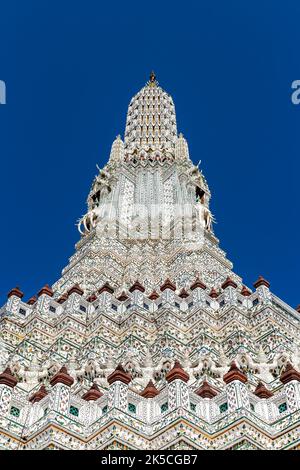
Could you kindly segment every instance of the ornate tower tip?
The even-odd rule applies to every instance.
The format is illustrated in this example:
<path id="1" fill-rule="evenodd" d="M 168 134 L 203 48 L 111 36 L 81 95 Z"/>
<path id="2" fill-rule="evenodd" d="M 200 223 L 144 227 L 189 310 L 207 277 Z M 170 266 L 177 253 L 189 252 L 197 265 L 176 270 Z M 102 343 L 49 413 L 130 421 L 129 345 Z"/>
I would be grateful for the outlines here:
<path id="1" fill-rule="evenodd" d="M 154 71 L 151 71 L 149 78 L 149 81 L 147 82 L 148 86 L 153 87 L 155 87 L 158 83 L 156 79 L 156 75 L 155 75 Z"/>
<path id="2" fill-rule="evenodd" d="M 153 83 L 156 81 L 156 76 L 153 70 L 152 70 L 150 74 L 150 75 L 149 79 L 150 77 L 150 82 Z"/>

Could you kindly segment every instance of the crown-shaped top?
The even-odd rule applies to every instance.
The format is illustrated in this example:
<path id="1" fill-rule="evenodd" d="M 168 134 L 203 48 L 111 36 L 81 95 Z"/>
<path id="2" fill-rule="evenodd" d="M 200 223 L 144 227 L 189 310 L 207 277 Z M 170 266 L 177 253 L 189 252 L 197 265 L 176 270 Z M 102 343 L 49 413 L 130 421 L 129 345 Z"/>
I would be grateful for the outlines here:
<path id="1" fill-rule="evenodd" d="M 18 381 L 13 374 L 10 368 L 11 367 L 6 367 L 6 368 L 0 375 L 0 384 L 5 385 L 9 387 L 13 388 L 17 385 Z"/>
<path id="2" fill-rule="evenodd" d="M 287 362 L 285 369 L 281 374 L 280 377 L 280 381 L 285 384 L 293 380 L 299 381 L 300 383 L 300 374 L 293 366 L 290 362 Z"/>
<path id="3" fill-rule="evenodd" d="M 144 389 L 140 394 L 142 397 L 147 398 L 152 398 L 156 396 L 160 393 L 158 389 L 155 386 L 155 385 L 152 380 L 150 380 L 147 385 Z"/>
<path id="4" fill-rule="evenodd" d="M 184 382 L 188 382 L 190 377 L 189 376 L 184 370 L 178 360 L 175 360 L 174 366 L 173 367 L 166 375 L 166 381 L 169 383 L 173 381 L 178 379 L 184 381 Z"/>
<path id="5" fill-rule="evenodd" d="M 246 374 L 240 370 L 235 362 L 236 361 L 232 361 L 229 371 L 223 376 L 223 379 L 226 384 L 228 384 L 233 381 L 237 380 L 243 382 L 241 383 L 246 383 L 248 379 Z"/>
<path id="6" fill-rule="evenodd" d="M 177 132 L 175 108 L 172 97 L 159 86 L 154 72 L 151 72 L 149 81 L 131 100 L 129 106 L 127 116 L 125 134 L 125 150 L 132 152 L 143 148 L 148 149 L 148 148 L 160 150 L 166 149 L 173 150 L 177 139 Z"/>
<path id="7" fill-rule="evenodd" d="M 42 385 L 39 389 L 39 390 L 34 393 L 29 399 L 29 400 L 31 403 L 35 403 L 41 401 L 44 397 L 48 395 L 48 393 L 44 385 Z"/>
<path id="8" fill-rule="evenodd" d="M 273 394 L 270 390 L 267 389 L 265 385 L 261 382 L 259 382 L 254 392 L 254 394 L 260 398 L 269 398 L 274 395 Z"/>
<path id="9" fill-rule="evenodd" d="M 131 381 L 131 376 L 128 372 L 127 374 L 126 372 L 121 364 L 120 365 L 119 363 L 114 372 L 111 373 L 107 378 L 107 380 L 109 384 L 110 385 L 115 382 L 118 381 L 122 382 L 128 385 Z"/>
<path id="10" fill-rule="evenodd" d="M 212 398 L 218 394 L 216 390 L 215 390 L 205 379 L 199 389 L 196 390 L 195 393 L 203 398 L 207 398 L 211 399 Z"/>
<path id="11" fill-rule="evenodd" d="M 94 401 L 103 396 L 103 394 L 99 389 L 97 385 L 98 384 L 93 383 L 91 387 L 82 397 L 84 400 L 89 401 Z"/>
<path id="12" fill-rule="evenodd" d="M 74 382 L 74 381 L 73 377 L 70 376 L 65 366 L 63 366 L 50 380 L 50 385 L 53 386 L 59 383 L 63 384 L 67 386 L 71 386 Z"/>

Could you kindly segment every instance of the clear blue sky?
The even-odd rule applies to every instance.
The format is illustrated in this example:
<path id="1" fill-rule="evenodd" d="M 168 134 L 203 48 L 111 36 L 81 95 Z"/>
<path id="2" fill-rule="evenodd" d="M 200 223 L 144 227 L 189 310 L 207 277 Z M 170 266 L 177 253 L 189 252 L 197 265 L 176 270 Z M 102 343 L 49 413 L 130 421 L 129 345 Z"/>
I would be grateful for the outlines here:
<path id="1" fill-rule="evenodd" d="M 260 273 L 270 281 L 272 291 L 293 306 L 300 303 L 299 274 L 299 186 L 300 106 L 293 105 L 290 98 L 292 81 L 300 78 L 299 46 L 300 42 L 300 2 L 291 0 L 203 0 L 182 2 L 170 1 L 126 1 L 10 0 L 0 4 L 0 79 L 5 80 L 7 88 L 7 105 L 0 106 L 1 206 L 0 300 L 3 304 L 8 290 L 18 284 L 29 298 L 45 284 L 55 282 L 74 250 L 74 244 L 80 238 L 74 223 L 85 211 L 85 201 L 98 164 L 102 167 L 108 159 L 111 143 L 117 134 L 123 134 L 128 101 L 147 81 L 150 70 L 154 69 L 161 86 L 172 95 L 176 105 L 178 130 L 188 139 L 192 159 L 196 162 L 200 159 L 212 193 L 212 209 L 218 221 L 215 230 L 236 271 L 250 287 Z"/>

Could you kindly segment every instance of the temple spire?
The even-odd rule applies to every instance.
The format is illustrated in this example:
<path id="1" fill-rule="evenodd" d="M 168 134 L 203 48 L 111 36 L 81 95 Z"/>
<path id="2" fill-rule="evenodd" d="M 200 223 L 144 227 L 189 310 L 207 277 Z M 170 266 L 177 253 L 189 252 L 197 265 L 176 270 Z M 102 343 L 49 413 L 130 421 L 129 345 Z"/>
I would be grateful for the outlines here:
<path id="1" fill-rule="evenodd" d="M 150 81 L 150 85 L 152 86 L 156 84 L 156 76 L 153 70 L 152 70 L 150 74 L 149 81 Z"/>

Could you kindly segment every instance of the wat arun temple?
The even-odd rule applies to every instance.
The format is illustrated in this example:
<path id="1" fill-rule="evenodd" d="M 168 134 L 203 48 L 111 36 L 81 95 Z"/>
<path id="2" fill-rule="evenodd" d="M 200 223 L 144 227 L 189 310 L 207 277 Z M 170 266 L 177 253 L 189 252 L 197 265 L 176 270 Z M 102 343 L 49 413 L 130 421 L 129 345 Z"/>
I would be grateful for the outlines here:
<path id="1" fill-rule="evenodd" d="M 0 448 L 16 450 L 64 449 L 83 450 L 224 450 L 262 449 L 269 450 L 300 449 L 300 307 L 292 308 L 270 291 L 270 283 L 258 273 L 253 286 L 246 286 L 221 247 L 214 233 L 214 217 L 210 208 L 211 192 L 201 168 L 190 156 L 187 141 L 177 130 L 175 108 L 171 96 L 160 87 L 152 72 L 149 80 L 129 103 L 124 137 L 118 136 L 113 143 L 107 164 L 98 170 L 88 195 L 86 213 L 78 219 L 79 241 L 61 276 L 53 285 L 37 286 L 37 295 L 25 300 L 21 287 L 15 287 L 8 294 L 7 301 L 0 311 Z"/>

